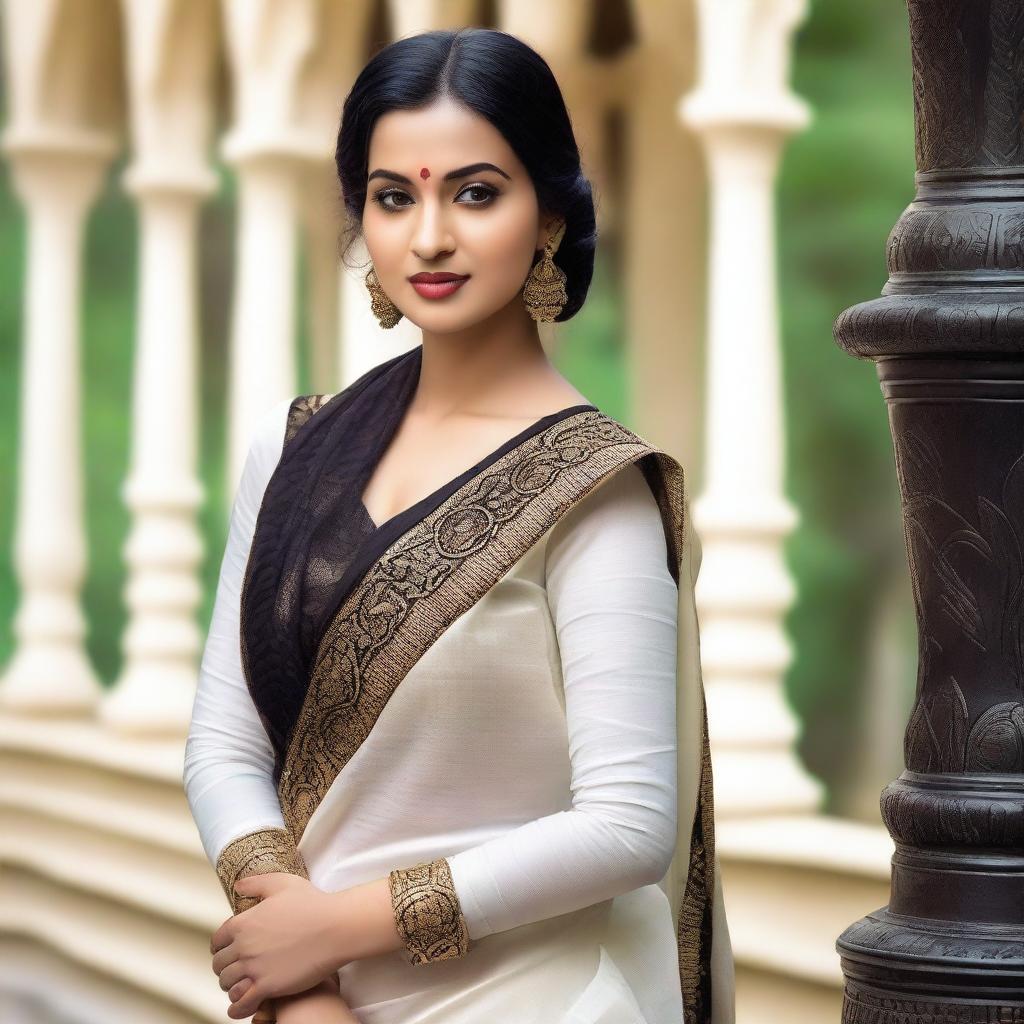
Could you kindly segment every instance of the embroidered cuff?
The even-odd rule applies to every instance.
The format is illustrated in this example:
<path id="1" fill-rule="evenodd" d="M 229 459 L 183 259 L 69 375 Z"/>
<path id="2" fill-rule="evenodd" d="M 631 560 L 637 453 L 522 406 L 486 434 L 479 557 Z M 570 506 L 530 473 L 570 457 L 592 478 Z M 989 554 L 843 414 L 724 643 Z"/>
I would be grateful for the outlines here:
<path id="1" fill-rule="evenodd" d="M 407 960 L 415 965 L 463 957 L 469 950 L 468 928 L 463 916 L 447 860 L 439 858 L 410 868 L 392 870 L 388 877 L 392 906 L 397 927 L 408 951 Z"/>
<path id="2" fill-rule="evenodd" d="M 233 910 L 237 914 L 259 903 L 258 897 L 240 895 L 234 892 L 234 883 L 240 878 L 258 874 L 282 871 L 308 878 L 305 863 L 288 830 L 277 826 L 248 833 L 229 842 L 219 855 L 216 864 L 216 871 Z"/>

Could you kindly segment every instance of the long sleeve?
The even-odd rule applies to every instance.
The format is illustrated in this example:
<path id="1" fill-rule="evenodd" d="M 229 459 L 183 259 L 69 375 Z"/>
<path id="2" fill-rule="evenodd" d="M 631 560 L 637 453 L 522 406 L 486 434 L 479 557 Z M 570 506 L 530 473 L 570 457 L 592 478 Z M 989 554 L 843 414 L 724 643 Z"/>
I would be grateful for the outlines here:
<path id="1" fill-rule="evenodd" d="M 571 767 L 572 808 L 531 821 L 487 842 L 445 858 L 470 939 L 582 908 L 663 878 L 675 849 L 677 820 L 676 683 L 678 588 L 668 569 L 666 537 L 655 498 L 638 467 L 629 464 L 566 513 L 550 532 L 546 554 L 547 593 L 560 651 Z"/>
<path id="2" fill-rule="evenodd" d="M 211 621 L 200 668 L 184 759 L 183 786 L 207 856 L 215 868 L 235 913 L 258 901 L 234 894 L 233 886 L 238 877 L 270 871 L 286 871 L 306 877 L 305 867 L 285 825 L 273 778 L 273 750 L 248 690 L 241 664 L 240 635 L 240 593 L 262 496 L 280 456 L 290 400 L 282 401 L 262 416 L 256 426 L 233 503 Z"/>

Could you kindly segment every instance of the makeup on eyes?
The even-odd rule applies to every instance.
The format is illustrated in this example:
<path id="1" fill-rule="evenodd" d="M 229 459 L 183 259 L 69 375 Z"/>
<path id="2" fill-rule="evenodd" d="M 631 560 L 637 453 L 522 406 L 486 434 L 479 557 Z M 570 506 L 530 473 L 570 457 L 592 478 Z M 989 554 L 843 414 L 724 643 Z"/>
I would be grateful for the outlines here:
<path id="1" fill-rule="evenodd" d="M 401 196 L 410 198 L 407 192 L 402 189 L 391 186 L 385 186 L 370 193 L 370 198 L 388 213 L 394 213 L 412 203 L 404 203 L 392 204 L 384 201 L 391 196 Z M 479 200 L 472 200 L 462 205 L 481 207 L 489 206 L 500 193 L 495 187 L 484 182 L 475 182 L 466 185 L 456 194 L 455 201 L 468 192 L 477 191 L 485 193 L 486 198 Z"/>

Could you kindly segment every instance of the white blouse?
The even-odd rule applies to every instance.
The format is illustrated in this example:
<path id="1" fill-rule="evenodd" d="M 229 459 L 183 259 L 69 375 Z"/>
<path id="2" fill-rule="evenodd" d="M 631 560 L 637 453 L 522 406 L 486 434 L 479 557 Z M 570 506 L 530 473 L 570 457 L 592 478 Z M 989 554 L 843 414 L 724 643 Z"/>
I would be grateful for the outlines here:
<path id="1" fill-rule="evenodd" d="M 562 669 L 564 715 L 571 774 L 569 807 L 517 825 L 447 857 L 471 940 L 582 908 L 663 879 L 674 852 L 676 837 L 676 727 L 677 587 L 668 570 L 665 532 L 654 496 L 638 467 L 629 464 L 570 509 L 548 532 L 542 575 Z M 207 855 L 213 865 L 230 840 L 264 827 L 285 827 L 272 775 L 273 751 L 248 692 L 240 661 L 239 620 L 240 590 L 263 492 L 280 457 L 289 402 L 284 400 L 263 417 L 255 431 L 233 506 L 209 633 L 201 663 L 184 765 L 183 785 Z M 418 796 L 410 791 L 408 813 L 414 819 L 425 812 Z M 455 803 L 464 798 L 456 786 L 436 796 Z M 488 807 L 488 821 L 501 821 L 502 808 Z M 390 798 L 401 803 L 404 793 L 399 789 Z M 389 814 L 403 814 L 401 806 L 388 808 Z"/>

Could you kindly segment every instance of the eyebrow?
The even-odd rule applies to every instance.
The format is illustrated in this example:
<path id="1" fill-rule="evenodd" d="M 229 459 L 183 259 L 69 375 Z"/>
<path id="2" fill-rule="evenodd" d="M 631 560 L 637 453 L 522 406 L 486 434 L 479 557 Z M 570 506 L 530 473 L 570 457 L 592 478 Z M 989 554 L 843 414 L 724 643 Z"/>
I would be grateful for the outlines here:
<path id="1" fill-rule="evenodd" d="M 511 181 L 510 175 L 492 163 L 486 162 L 479 162 L 449 171 L 444 175 L 443 180 L 448 181 L 478 173 L 484 170 L 491 170 L 496 172 Z M 411 179 L 399 173 L 381 168 L 377 168 L 368 175 L 367 183 L 375 178 L 387 178 L 408 185 L 414 184 Z"/>

